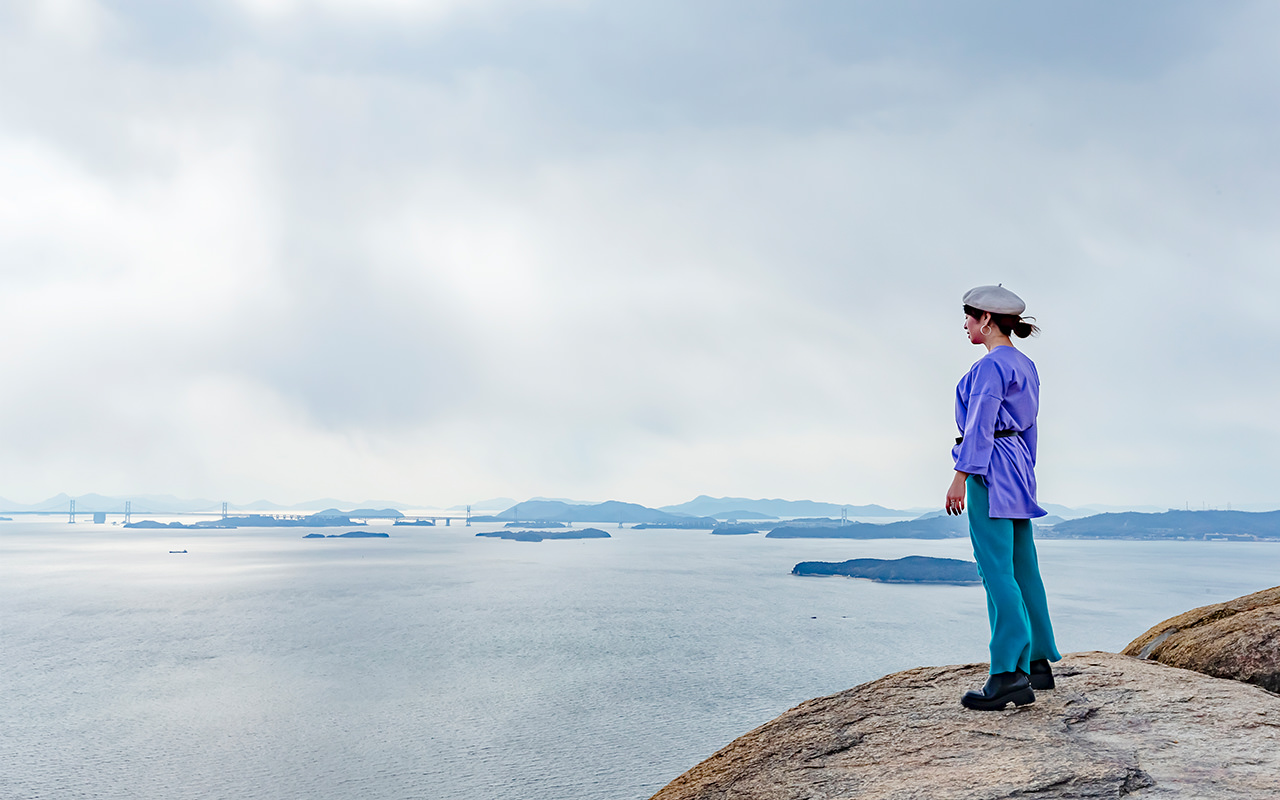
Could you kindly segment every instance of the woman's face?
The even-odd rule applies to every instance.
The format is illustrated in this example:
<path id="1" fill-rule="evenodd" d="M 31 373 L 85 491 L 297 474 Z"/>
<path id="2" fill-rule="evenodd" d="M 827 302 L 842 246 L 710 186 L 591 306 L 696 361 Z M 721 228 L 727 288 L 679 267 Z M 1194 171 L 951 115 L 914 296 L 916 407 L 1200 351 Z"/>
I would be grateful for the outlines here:
<path id="1" fill-rule="evenodd" d="M 983 313 L 982 318 L 976 319 L 966 313 L 964 326 L 970 342 L 976 345 L 985 343 L 985 337 L 982 333 L 981 329 L 984 323 L 982 319 L 989 319 L 989 315 Z"/>

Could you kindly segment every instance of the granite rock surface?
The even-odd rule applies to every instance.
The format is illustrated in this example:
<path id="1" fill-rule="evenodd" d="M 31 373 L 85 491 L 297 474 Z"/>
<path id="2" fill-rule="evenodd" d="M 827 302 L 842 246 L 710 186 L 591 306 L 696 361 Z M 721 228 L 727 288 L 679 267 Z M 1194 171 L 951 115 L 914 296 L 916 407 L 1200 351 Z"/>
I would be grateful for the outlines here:
<path id="1" fill-rule="evenodd" d="M 1124 654 L 1210 675 L 1253 683 L 1280 694 L 1280 586 L 1221 603 L 1197 608 L 1159 623 L 1133 641 L 1123 650 Z M 1280 788 L 1280 774 L 1276 782 Z"/>
<path id="2" fill-rule="evenodd" d="M 1280 795 L 1280 697 L 1257 686 L 1116 654 L 1089 652 L 1071 654 L 1055 666 L 1057 689 L 1038 692 L 1035 704 L 999 712 L 966 711 L 958 702 L 963 691 L 981 686 L 986 676 L 985 664 L 919 668 L 897 673 L 831 696 L 811 700 L 737 739 L 660 790 L 651 800 L 837 800 L 869 798 L 900 800 L 992 800 L 996 798 L 1182 798 L 1200 800 L 1272 799 Z"/>

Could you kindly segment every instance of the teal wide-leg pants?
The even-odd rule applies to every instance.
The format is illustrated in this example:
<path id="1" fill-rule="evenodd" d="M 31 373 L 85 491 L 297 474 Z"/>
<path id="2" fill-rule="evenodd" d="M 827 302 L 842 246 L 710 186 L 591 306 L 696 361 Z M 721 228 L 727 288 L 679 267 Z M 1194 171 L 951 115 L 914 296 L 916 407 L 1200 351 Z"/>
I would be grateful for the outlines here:
<path id="1" fill-rule="evenodd" d="M 986 591 L 991 638 L 990 645 L 990 674 L 996 674 L 1018 670 L 1028 673 L 1030 661 L 1042 659 L 1057 661 L 1061 658 L 1055 643 L 1047 605 L 1046 592 L 1040 575 L 1030 520 L 990 518 L 988 490 L 982 476 L 970 475 L 966 480 L 969 528 L 976 562 Z"/>

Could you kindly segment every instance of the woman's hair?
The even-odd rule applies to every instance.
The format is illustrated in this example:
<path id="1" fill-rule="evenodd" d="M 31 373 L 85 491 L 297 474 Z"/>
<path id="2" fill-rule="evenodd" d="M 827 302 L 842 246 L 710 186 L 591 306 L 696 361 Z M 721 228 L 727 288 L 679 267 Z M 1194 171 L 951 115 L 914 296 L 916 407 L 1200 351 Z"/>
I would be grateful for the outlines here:
<path id="1" fill-rule="evenodd" d="M 964 311 L 967 315 L 975 319 L 980 319 L 985 313 L 991 313 L 991 322 L 996 325 L 1003 334 L 1007 336 L 1013 335 L 1024 339 L 1040 333 L 1040 329 L 1029 321 L 1035 317 L 1026 318 L 1013 314 L 998 314 L 984 311 L 965 304 Z"/>

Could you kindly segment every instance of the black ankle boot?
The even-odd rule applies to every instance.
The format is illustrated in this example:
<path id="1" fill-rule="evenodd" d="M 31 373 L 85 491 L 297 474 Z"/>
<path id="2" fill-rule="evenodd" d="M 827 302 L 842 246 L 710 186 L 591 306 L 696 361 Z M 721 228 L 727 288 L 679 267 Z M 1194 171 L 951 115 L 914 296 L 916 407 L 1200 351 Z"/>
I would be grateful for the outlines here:
<path id="1" fill-rule="evenodd" d="M 1051 690 L 1055 688 L 1055 681 L 1051 670 L 1050 663 L 1047 659 L 1041 659 L 1030 662 L 1030 673 L 1029 678 L 1031 687 L 1035 690 Z"/>
<path id="2" fill-rule="evenodd" d="M 992 674 L 981 692 L 970 691 L 963 696 L 961 702 L 966 708 L 978 710 L 1002 710 L 1010 701 L 1019 706 L 1033 703 L 1035 698 L 1028 675 L 1019 671 Z"/>

